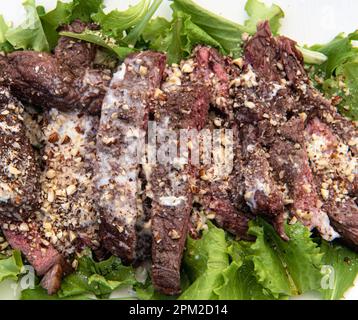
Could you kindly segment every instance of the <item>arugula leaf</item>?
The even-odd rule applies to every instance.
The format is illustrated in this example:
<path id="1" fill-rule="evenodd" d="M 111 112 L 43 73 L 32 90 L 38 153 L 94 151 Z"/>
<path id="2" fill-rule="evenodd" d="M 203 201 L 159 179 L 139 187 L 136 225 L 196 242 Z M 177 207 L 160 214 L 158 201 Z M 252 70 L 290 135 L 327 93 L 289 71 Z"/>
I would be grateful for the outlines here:
<path id="1" fill-rule="evenodd" d="M 91 293 L 98 297 L 108 297 L 109 294 L 119 287 L 126 285 L 132 285 L 136 283 L 135 277 L 133 269 L 122 265 L 119 259 L 113 256 L 105 261 L 95 263 L 90 255 L 86 255 L 80 259 L 78 267 L 75 273 L 69 275 L 63 280 L 60 291 L 58 293 L 58 298 L 66 298 Z"/>
<path id="2" fill-rule="evenodd" d="M 244 22 L 245 31 L 250 34 L 254 34 L 256 31 L 257 24 L 262 21 L 268 20 L 270 24 L 272 33 L 277 34 L 281 25 L 280 20 L 284 17 L 284 13 L 280 7 L 274 4 L 269 7 L 263 3 L 257 0 L 248 0 L 245 5 L 245 9 L 250 18 Z"/>
<path id="3" fill-rule="evenodd" d="M 87 29 L 82 33 L 76 33 L 64 31 L 59 34 L 65 36 L 66 36 L 96 44 L 97 45 L 107 49 L 115 53 L 119 58 L 123 59 L 130 53 L 135 50 L 126 46 L 119 46 L 114 39 L 107 36 L 100 31 L 95 31 Z"/>
<path id="4" fill-rule="evenodd" d="M 0 259 L 0 282 L 6 279 L 18 280 L 18 275 L 22 273 L 23 265 L 20 251 L 14 250 L 12 256 L 8 258 Z"/>
<path id="5" fill-rule="evenodd" d="M 47 39 L 39 16 L 37 12 L 34 0 L 26 0 L 23 4 L 26 11 L 26 19 L 22 24 L 17 27 L 11 27 L 6 31 L 5 36 L 8 42 L 16 49 L 31 49 L 37 51 L 49 51 L 50 47 Z"/>
<path id="6" fill-rule="evenodd" d="M 322 280 L 323 287 L 321 290 L 324 299 L 329 300 L 336 300 L 341 299 L 349 288 L 353 286 L 358 273 L 358 254 L 345 247 L 337 244 L 333 244 L 322 241 L 321 246 L 321 250 L 324 254 L 323 261 L 327 272 Z"/>
<path id="7" fill-rule="evenodd" d="M 188 239 L 186 253 L 184 257 L 184 269 L 187 273 L 192 283 L 182 294 L 179 299 L 183 300 L 212 299 L 217 299 L 217 294 L 213 291 L 222 284 L 223 280 L 222 273 L 229 265 L 229 257 L 227 251 L 227 245 L 224 231 L 209 223 L 209 227 L 208 231 L 204 231 L 203 237 L 199 240 Z"/>

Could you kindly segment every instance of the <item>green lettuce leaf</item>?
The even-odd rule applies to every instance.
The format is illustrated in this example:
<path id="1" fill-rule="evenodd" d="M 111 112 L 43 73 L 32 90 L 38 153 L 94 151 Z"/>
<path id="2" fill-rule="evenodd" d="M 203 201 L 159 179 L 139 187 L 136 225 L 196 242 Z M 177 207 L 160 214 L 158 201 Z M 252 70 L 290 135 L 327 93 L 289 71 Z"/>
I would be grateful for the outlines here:
<path id="1" fill-rule="evenodd" d="M 316 76 L 319 72 L 323 79 L 323 83 L 320 83 L 316 86 L 326 94 L 328 98 L 335 96 L 341 97 L 341 101 L 338 106 L 340 112 L 354 120 L 358 120 L 358 48 L 353 46 L 352 41 L 358 40 L 358 30 L 346 36 L 343 34 L 338 35 L 338 36 L 326 45 L 316 45 L 310 48 L 320 52 L 327 56 L 327 61 L 321 65 L 317 66 L 311 75 Z"/>
<path id="2" fill-rule="evenodd" d="M 244 25 L 240 25 L 213 13 L 201 7 L 190 0 L 174 0 L 172 7 L 174 12 L 183 12 L 189 16 L 191 24 L 197 27 L 187 28 L 185 34 L 188 38 L 200 43 L 211 45 L 220 49 L 222 53 L 237 56 L 241 55 L 242 47 L 242 37 L 243 33 L 247 33 L 252 34 L 256 32 L 256 26 L 259 21 L 265 20 L 269 20 L 273 32 L 277 33 L 280 26 L 280 20 L 284 15 L 282 10 L 276 4 L 269 7 L 257 0 L 249 0 L 245 8 L 249 16 L 249 18 Z M 196 36 L 199 31 L 200 37 Z"/>
<path id="3" fill-rule="evenodd" d="M 358 254 L 345 247 L 337 244 L 333 244 L 323 241 L 321 245 L 321 250 L 324 254 L 323 261 L 325 268 L 323 269 L 325 277 L 322 280 L 322 287 L 321 291 L 324 299 L 329 300 L 337 300 L 343 298 L 347 290 L 353 286 L 358 273 Z"/>
<path id="4" fill-rule="evenodd" d="M 79 19 L 84 22 L 91 22 L 92 20 L 92 15 L 93 15 L 100 11 L 103 5 L 103 0 L 73 0 L 73 7 L 71 16 L 70 20 L 72 21 L 76 19 Z"/>
<path id="5" fill-rule="evenodd" d="M 261 221 L 262 227 L 252 222 L 249 233 L 257 237 L 256 242 L 248 249 L 249 257 L 253 263 L 258 281 L 277 298 L 283 298 L 288 296 L 295 295 L 320 288 L 322 259 L 322 255 L 316 243 L 312 240 L 310 231 L 305 227 L 299 223 L 286 226 L 286 232 L 290 240 L 286 242 L 282 240 L 271 226 L 265 222 Z"/>
<path id="6" fill-rule="evenodd" d="M 99 24 L 103 32 L 109 35 L 117 40 L 123 39 L 123 32 L 133 27 L 138 24 L 146 13 L 149 7 L 150 1 L 148 0 L 140 0 L 136 5 L 129 7 L 126 11 L 113 10 L 106 15 L 102 9 L 97 13 L 92 15 L 93 21 Z"/>
<path id="7" fill-rule="evenodd" d="M 58 1 L 56 7 L 52 10 L 46 13 L 44 8 L 40 6 L 36 8 L 40 17 L 42 24 L 43 29 L 49 43 L 51 50 L 56 46 L 59 36 L 57 29 L 62 25 L 67 24 L 71 22 L 72 18 L 73 3 L 65 3 L 61 1 Z"/>
<path id="8" fill-rule="evenodd" d="M 78 267 L 75 273 L 69 275 L 63 280 L 60 291 L 58 293 L 58 297 L 65 298 L 87 294 L 92 294 L 100 298 L 104 298 L 108 297 L 110 293 L 122 286 L 135 284 L 136 282 L 133 268 L 124 266 L 121 264 L 120 259 L 113 256 L 107 260 L 100 262 L 94 262 L 90 255 L 86 255 L 80 259 Z"/>
<path id="9" fill-rule="evenodd" d="M 273 34 L 277 34 L 281 26 L 280 20 L 284 17 L 284 13 L 280 7 L 274 4 L 273 3 L 270 7 L 261 2 L 257 0 L 249 0 L 246 2 L 245 9 L 250 18 L 245 21 L 244 27 L 247 33 L 252 34 L 256 32 L 257 23 L 267 20 L 269 21 L 271 28 Z"/>
<path id="10" fill-rule="evenodd" d="M 100 31 L 94 31 L 87 29 L 82 33 L 75 33 L 66 31 L 60 32 L 60 35 L 66 36 L 96 44 L 97 45 L 107 49 L 111 51 L 116 54 L 119 58 L 123 59 L 130 53 L 135 50 L 126 46 L 122 46 L 118 45 L 114 39 L 107 36 Z"/>
<path id="11" fill-rule="evenodd" d="M 6 31 L 5 36 L 8 42 L 16 49 L 28 49 L 38 51 L 49 51 L 50 47 L 39 16 L 36 7 L 34 0 L 26 0 L 23 4 L 26 11 L 26 18 L 24 22 L 17 27 L 11 27 Z"/>
<path id="12" fill-rule="evenodd" d="M 182 294 L 178 299 L 185 300 L 212 299 L 217 299 L 217 294 L 213 291 L 222 284 L 223 280 L 222 273 L 229 265 L 229 257 L 227 251 L 227 243 L 225 237 L 225 232 L 211 224 L 210 223 L 208 231 L 204 231 L 203 237 L 199 240 L 188 239 L 187 244 L 187 248 L 184 259 L 184 269 L 192 283 Z"/>
<path id="13" fill-rule="evenodd" d="M 163 38 L 170 27 L 171 23 L 166 19 L 162 17 L 158 17 L 150 20 L 146 27 L 143 31 L 142 36 L 144 40 L 153 44 L 159 39 Z"/>
<path id="14" fill-rule="evenodd" d="M 7 52 L 12 52 L 14 49 L 12 45 L 7 41 L 6 37 L 6 33 L 9 28 L 9 27 L 2 16 L 0 14 L 0 51 Z"/>
<path id="15" fill-rule="evenodd" d="M 237 55 L 241 53 L 242 35 L 245 31 L 244 27 L 209 11 L 190 0 L 174 0 L 172 7 L 174 12 L 180 11 L 190 16 L 191 22 L 196 25 L 211 37 L 217 41 L 223 49 L 223 53 Z"/>
<path id="16" fill-rule="evenodd" d="M 95 298 L 91 296 L 86 294 L 85 294 L 67 297 L 65 298 L 61 298 L 57 295 L 48 295 L 46 290 L 44 289 L 39 285 L 38 285 L 33 289 L 26 289 L 21 292 L 20 300 L 25 300 L 92 300 Z"/>
<path id="17" fill-rule="evenodd" d="M 0 259 L 0 282 L 6 279 L 18 280 L 18 274 L 19 276 L 22 272 L 23 266 L 21 255 L 22 254 L 18 251 L 13 251 L 13 252 L 12 256 L 8 258 Z"/>
<path id="18" fill-rule="evenodd" d="M 224 282 L 220 287 L 214 290 L 217 295 L 219 300 L 264 300 L 273 299 L 273 297 L 257 280 L 255 276 L 254 267 L 252 261 L 245 259 L 245 253 L 247 249 L 246 247 L 252 245 L 244 242 L 235 242 L 233 241 L 231 246 L 227 249 L 232 261 L 230 265 L 223 273 Z"/>
<path id="19" fill-rule="evenodd" d="M 138 40 L 141 36 L 142 34 L 152 17 L 155 13 L 161 4 L 163 0 L 153 0 L 152 4 L 151 5 L 142 17 L 138 24 L 132 29 L 124 39 L 124 42 L 130 45 L 135 45 Z"/>

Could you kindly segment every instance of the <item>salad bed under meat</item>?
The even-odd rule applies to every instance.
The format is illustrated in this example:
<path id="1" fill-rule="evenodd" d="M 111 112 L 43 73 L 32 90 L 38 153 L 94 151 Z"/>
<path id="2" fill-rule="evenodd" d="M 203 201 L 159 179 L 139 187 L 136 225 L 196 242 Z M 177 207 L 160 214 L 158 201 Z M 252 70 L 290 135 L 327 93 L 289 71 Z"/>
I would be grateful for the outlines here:
<path id="1" fill-rule="evenodd" d="M 120 290 L 120 297 L 144 299 L 281 299 L 311 291 L 319 292 L 325 299 L 340 299 L 353 283 L 358 271 L 358 257 L 354 252 L 358 249 L 357 164 L 357 104 L 358 52 L 351 41 L 358 38 L 357 33 L 338 37 L 327 45 L 301 48 L 293 40 L 277 35 L 283 13 L 278 6 L 267 7 L 256 0 L 248 0 L 246 9 L 250 17 L 243 25 L 237 25 L 199 7 L 190 0 L 173 0 L 173 21 L 151 17 L 162 1 L 142 1 L 125 11 L 104 12 L 101 0 L 59 2 L 54 10 L 46 13 L 30 0 L 24 2 L 33 25 L 8 26 L 0 19 L 1 56 L 0 65 L 0 279 L 19 279 L 25 275 L 23 265 L 29 262 L 37 275 L 35 288 L 23 288 L 22 299 L 114 297 Z M 150 132 L 154 122 L 158 135 L 153 146 L 167 161 L 150 161 Z M 183 132 L 201 133 L 196 145 L 193 136 L 186 141 L 183 158 L 176 138 Z M 201 144 L 214 132 L 220 132 L 218 149 L 204 150 Z M 202 161 L 195 163 L 195 158 L 219 159 L 227 149 L 231 150 L 224 165 Z M 327 281 L 327 270 L 334 273 L 334 282 Z"/>

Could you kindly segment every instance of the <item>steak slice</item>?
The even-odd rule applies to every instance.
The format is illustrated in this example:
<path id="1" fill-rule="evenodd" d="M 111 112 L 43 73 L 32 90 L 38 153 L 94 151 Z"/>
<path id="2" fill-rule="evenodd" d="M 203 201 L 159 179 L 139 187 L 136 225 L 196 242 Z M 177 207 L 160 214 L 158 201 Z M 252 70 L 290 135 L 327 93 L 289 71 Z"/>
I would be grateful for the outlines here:
<path id="1" fill-rule="evenodd" d="M 47 109 L 56 108 L 63 111 L 80 110 L 84 110 L 91 113 L 98 113 L 100 109 L 110 78 L 110 73 L 100 70 L 90 69 L 86 68 L 80 74 L 77 69 L 72 70 L 69 66 L 63 63 L 50 54 L 31 51 L 16 51 L 5 57 L 1 57 L 0 62 L 1 82 L 5 85 L 10 87 L 12 93 L 24 102 L 40 106 Z"/>
<path id="2" fill-rule="evenodd" d="M 225 128 L 229 126 L 230 121 L 220 118 L 219 122 L 216 113 L 210 113 L 209 124 L 205 127 L 204 136 L 206 131 L 208 136 L 215 132 L 220 132 L 220 143 L 216 143 L 212 140 L 213 146 L 211 156 L 214 163 L 207 165 L 202 165 L 198 174 L 195 191 L 195 201 L 199 203 L 209 217 L 213 217 L 217 225 L 234 235 L 238 238 L 248 240 L 253 240 L 247 233 L 249 221 L 254 218 L 245 202 L 244 191 L 241 146 L 239 142 L 238 131 L 234 124 L 232 128 L 233 132 L 229 135 Z M 220 154 L 227 155 L 222 160 L 215 156 Z M 213 138 L 218 136 L 214 133 Z M 214 125 L 217 121 L 217 126 Z"/>
<path id="3" fill-rule="evenodd" d="M 345 242 L 352 246 L 358 246 L 358 232 L 358 208 L 356 203 L 358 179 L 358 165 L 357 158 L 350 150 L 349 146 L 343 142 L 341 138 L 326 124 L 317 118 L 309 122 L 305 130 L 306 146 L 312 169 L 315 176 L 317 188 L 320 192 L 320 196 L 324 209 L 328 214 L 332 223 Z"/>
<path id="4" fill-rule="evenodd" d="M 35 212 L 39 207 L 40 190 L 39 175 L 39 168 L 34 151 L 29 140 L 26 135 L 26 131 L 24 121 L 24 109 L 21 103 L 11 96 L 10 92 L 4 88 L 0 88 L 0 215 L 8 217 L 17 220 L 25 219 Z"/>
<path id="5" fill-rule="evenodd" d="M 137 153 L 141 148 L 147 127 L 149 105 L 156 88 L 160 88 L 166 61 L 165 54 L 147 51 L 141 53 L 130 55 L 120 69 L 115 73 L 108 92 L 103 103 L 100 124 L 97 137 L 97 171 L 96 186 L 99 197 L 98 202 L 101 214 L 101 235 L 104 246 L 113 254 L 119 257 L 129 264 L 135 259 L 135 250 L 137 238 L 135 228 L 138 214 L 138 210 L 142 211 L 142 205 L 138 203 L 140 187 L 138 176 L 140 167 L 140 159 Z"/>
<path id="6" fill-rule="evenodd" d="M 308 78 L 304 69 L 302 54 L 296 48 L 296 42 L 283 36 L 277 37 L 273 37 L 270 28 L 269 22 L 266 21 L 258 25 L 257 32 L 247 43 L 245 47 L 245 56 L 246 62 L 252 66 L 259 76 L 270 82 L 274 81 L 279 82 L 283 79 L 297 83 L 302 82 L 300 81 L 308 82 Z"/>
<path id="7" fill-rule="evenodd" d="M 292 205 L 288 206 L 292 215 L 293 215 L 305 225 L 311 229 L 316 228 L 324 239 L 330 241 L 339 236 L 330 225 L 330 222 L 326 212 L 322 210 L 321 205 L 314 181 L 314 178 L 309 163 L 307 152 L 304 144 L 295 143 L 285 140 L 278 139 L 270 150 L 270 163 L 281 179 L 282 183 L 286 183 L 288 191 L 288 198 L 285 203 Z"/>
<path id="8" fill-rule="evenodd" d="M 153 238 L 152 247 L 152 279 L 155 289 L 162 293 L 169 295 L 175 295 L 181 293 L 180 282 L 180 267 L 188 230 L 193 198 L 191 187 L 194 183 L 195 175 L 193 165 L 190 160 L 183 158 L 183 153 L 178 157 L 177 151 L 179 147 L 178 141 L 178 134 L 182 129 L 192 130 L 190 129 L 201 130 L 206 123 L 209 106 L 209 96 L 206 87 L 185 83 L 167 92 L 165 103 L 158 102 L 153 114 L 158 127 L 157 156 L 157 164 L 153 166 L 148 181 L 152 196 L 151 221 Z M 167 135 L 167 130 L 171 130 L 176 135 Z M 167 149 L 170 156 L 164 155 Z M 187 148 L 187 143 L 183 146 L 179 146 Z M 170 153 L 170 148 L 175 153 Z"/>
<path id="9" fill-rule="evenodd" d="M 12 248 L 21 251 L 34 268 L 38 276 L 44 276 L 44 280 L 40 283 L 48 292 L 49 294 L 53 294 L 58 291 L 60 282 L 63 275 L 71 271 L 71 267 L 67 263 L 63 257 L 43 236 L 36 223 L 30 219 L 23 222 L 16 222 L 6 219 L 1 219 L 1 228 L 5 237 Z"/>
<path id="10" fill-rule="evenodd" d="M 97 46 L 91 43 L 64 36 L 61 36 L 58 41 L 56 48 L 54 50 L 54 54 L 57 59 L 63 64 L 69 66 L 72 70 L 76 70 L 80 73 L 88 68 L 93 68 L 93 63 L 95 59 L 97 48 Z M 92 23 L 85 23 L 78 19 L 76 19 L 69 25 L 62 26 L 60 31 L 64 31 L 76 33 L 83 33 L 86 29 L 93 30 L 97 30 L 98 26 Z"/>
<path id="11" fill-rule="evenodd" d="M 242 128 L 240 133 L 242 145 L 242 155 L 243 159 L 242 166 L 244 190 L 244 197 L 247 204 L 250 208 L 253 214 L 264 216 L 271 221 L 282 239 L 288 240 L 284 230 L 285 212 L 284 202 L 283 185 L 276 180 L 272 167 L 269 161 L 270 155 L 263 147 L 260 141 L 259 131 L 251 125 Z"/>

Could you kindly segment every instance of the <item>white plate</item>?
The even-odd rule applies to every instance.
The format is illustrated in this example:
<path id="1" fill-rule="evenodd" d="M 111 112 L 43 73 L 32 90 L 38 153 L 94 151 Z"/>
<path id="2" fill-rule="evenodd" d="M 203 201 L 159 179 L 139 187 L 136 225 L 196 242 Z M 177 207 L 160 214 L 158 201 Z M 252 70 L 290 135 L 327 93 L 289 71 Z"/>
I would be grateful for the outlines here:
<path id="1" fill-rule="evenodd" d="M 267 4 L 276 3 L 282 8 L 286 15 L 282 22 L 281 34 L 288 36 L 300 43 L 311 45 L 317 43 L 324 43 L 329 41 L 340 32 L 351 32 L 358 28 L 358 19 L 356 14 L 358 11 L 358 0 L 353 0 L 261 0 Z M 241 23 L 245 20 L 246 16 L 244 9 L 245 0 L 238 1 L 228 0 L 194 0 L 207 9 L 234 21 Z M 0 12 L 4 17 L 6 21 L 11 21 L 15 24 L 19 24 L 24 17 L 24 11 L 21 4 L 22 0 L 8 0 L 4 1 L 0 1 Z M 8 281 L 0 284 L 0 299 L 15 299 L 18 295 L 18 291 L 13 283 Z M 138 2 L 138 0 L 104 0 L 108 11 L 115 8 L 124 9 L 130 4 Z M 170 17 L 170 1 L 164 0 L 162 5 L 158 12 L 158 15 Z M 36 3 L 43 5 L 48 10 L 54 8 L 57 0 L 37 0 Z M 358 282 L 356 286 L 347 292 L 346 299 L 351 299 L 358 300 Z M 316 295 L 305 295 L 304 298 L 317 299 Z M 70 0 L 61 0 L 64 2 L 70 2 Z"/>

